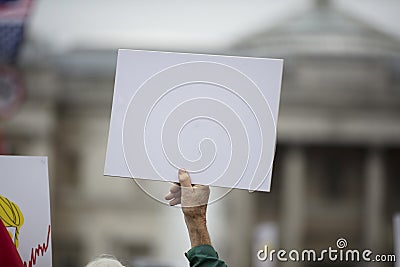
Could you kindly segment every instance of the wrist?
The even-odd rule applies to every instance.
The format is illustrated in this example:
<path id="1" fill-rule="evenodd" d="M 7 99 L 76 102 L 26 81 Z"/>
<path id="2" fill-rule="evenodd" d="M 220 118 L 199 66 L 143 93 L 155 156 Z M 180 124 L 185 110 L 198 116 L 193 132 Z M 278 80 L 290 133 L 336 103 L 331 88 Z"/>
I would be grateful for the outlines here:
<path id="1" fill-rule="evenodd" d="M 191 247 L 195 247 L 201 245 L 211 245 L 211 243 L 207 227 L 205 215 L 204 217 L 195 217 L 185 216 L 185 223 L 186 223 L 190 239 L 191 245 Z"/>
<path id="2" fill-rule="evenodd" d="M 195 216 L 189 215 L 184 215 L 185 222 L 188 228 L 191 227 L 206 227 L 206 216 L 204 215 L 199 215 Z"/>

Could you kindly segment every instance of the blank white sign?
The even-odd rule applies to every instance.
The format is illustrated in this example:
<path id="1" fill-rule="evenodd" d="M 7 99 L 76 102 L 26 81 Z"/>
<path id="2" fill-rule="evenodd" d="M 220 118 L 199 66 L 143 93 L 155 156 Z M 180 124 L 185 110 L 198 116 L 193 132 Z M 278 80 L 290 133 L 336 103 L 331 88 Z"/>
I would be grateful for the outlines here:
<path id="1" fill-rule="evenodd" d="M 119 50 L 115 82 L 113 103 L 104 175 L 117 176 L 177 182 L 177 169 L 184 168 L 190 173 L 193 183 L 251 190 L 269 191 L 276 139 L 276 125 L 278 114 L 283 61 L 278 59 L 253 58 L 179 53 L 129 50 Z"/>

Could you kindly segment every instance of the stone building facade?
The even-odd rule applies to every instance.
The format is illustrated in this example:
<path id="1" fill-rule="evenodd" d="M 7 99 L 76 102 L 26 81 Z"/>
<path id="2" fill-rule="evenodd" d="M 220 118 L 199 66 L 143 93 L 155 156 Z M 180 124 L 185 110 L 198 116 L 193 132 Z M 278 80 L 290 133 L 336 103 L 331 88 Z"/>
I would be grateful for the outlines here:
<path id="1" fill-rule="evenodd" d="M 336 9 L 326 1 L 318 1 L 313 9 L 270 30 L 249 36 L 219 53 L 249 56 L 285 58 L 284 73 L 278 128 L 278 141 L 271 193 L 251 193 L 236 189 L 222 200 L 210 207 L 209 222 L 214 243 L 222 257 L 233 267 L 260 266 L 254 261 L 253 236 L 256 227 L 264 223 L 278 224 L 279 247 L 289 248 L 309 248 L 322 249 L 335 244 L 337 238 L 344 237 L 355 248 L 368 248 L 384 253 L 393 252 L 392 215 L 400 210 L 400 42 Z M 116 51 L 79 48 L 61 55 L 48 53 L 45 48 L 28 43 L 21 59 L 21 69 L 26 83 L 26 100 L 12 119 L 1 124 L 12 154 L 49 155 L 52 210 L 54 267 L 81 266 L 91 258 L 102 253 L 111 253 L 124 259 L 133 259 L 135 266 L 186 266 L 183 253 L 189 245 L 180 211 L 163 206 L 145 195 L 132 180 L 102 177 L 111 106 L 116 57 Z M 301 263 L 280 265 L 315 266 L 320 264 Z"/>

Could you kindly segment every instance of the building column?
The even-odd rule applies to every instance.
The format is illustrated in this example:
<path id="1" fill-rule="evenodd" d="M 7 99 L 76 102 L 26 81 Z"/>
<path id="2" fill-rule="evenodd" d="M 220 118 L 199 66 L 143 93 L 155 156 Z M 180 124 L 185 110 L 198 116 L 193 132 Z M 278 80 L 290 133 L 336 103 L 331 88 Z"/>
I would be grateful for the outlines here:
<path id="1" fill-rule="evenodd" d="M 289 147 L 288 151 L 284 154 L 283 165 L 282 201 L 281 230 L 281 247 L 286 250 L 297 249 L 303 249 L 303 240 L 305 228 L 304 226 L 305 216 L 305 184 L 306 180 L 305 165 L 306 161 L 304 148 L 298 147 Z M 299 266 L 302 264 L 298 262 L 289 262 L 281 264 L 284 266 Z"/>
<path id="2" fill-rule="evenodd" d="M 229 258 L 228 266 L 236 267 L 247 266 L 251 266 L 252 257 L 256 252 L 252 251 L 252 235 L 254 227 L 255 213 L 255 202 L 253 193 L 243 190 L 234 189 L 229 196 L 231 208 L 230 208 L 232 213 L 226 226 L 230 229 L 229 233 L 230 235 L 229 254 L 228 258 Z"/>
<path id="3" fill-rule="evenodd" d="M 385 184 L 384 165 L 383 152 L 378 148 L 373 148 L 368 151 L 365 166 L 366 183 L 365 192 L 366 202 L 365 211 L 365 235 L 367 248 L 377 252 L 383 245 L 382 231 L 384 228 L 384 192 Z"/>

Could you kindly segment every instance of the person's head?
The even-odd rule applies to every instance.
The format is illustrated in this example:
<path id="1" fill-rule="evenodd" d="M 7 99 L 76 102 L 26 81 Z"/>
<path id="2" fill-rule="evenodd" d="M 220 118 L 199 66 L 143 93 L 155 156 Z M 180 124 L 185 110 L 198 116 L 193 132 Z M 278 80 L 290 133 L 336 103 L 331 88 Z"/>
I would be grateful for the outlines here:
<path id="1" fill-rule="evenodd" d="M 87 267 L 124 267 L 115 257 L 103 255 L 99 257 L 90 262 L 85 266 Z"/>

